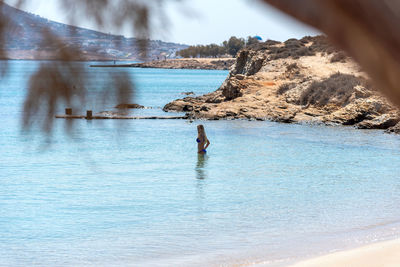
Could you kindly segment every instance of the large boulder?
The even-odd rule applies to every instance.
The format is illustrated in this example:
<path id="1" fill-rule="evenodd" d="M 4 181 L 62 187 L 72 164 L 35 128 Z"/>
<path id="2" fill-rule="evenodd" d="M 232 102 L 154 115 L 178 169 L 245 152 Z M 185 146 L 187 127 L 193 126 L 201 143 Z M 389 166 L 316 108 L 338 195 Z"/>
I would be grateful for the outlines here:
<path id="1" fill-rule="evenodd" d="M 371 114 L 375 111 L 372 104 L 367 103 L 352 103 L 338 110 L 333 112 L 333 113 L 323 117 L 323 121 L 327 123 L 335 123 L 345 125 L 354 125 L 366 119 L 372 119 L 373 117 Z"/>
<path id="2" fill-rule="evenodd" d="M 386 129 L 395 126 L 400 120 L 399 116 L 396 114 L 384 114 L 375 118 L 371 120 L 365 120 L 357 124 L 357 128 L 362 129 Z"/>
<path id="3" fill-rule="evenodd" d="M 340 109 L 326 116 L 324 116 L 323 121 L 336 123 L 344 125 L 356 125 L 360 127 L 368 127 L 368 122 L 369 120 L 370 125 L 377 124 L 375 125 L 383 124 L 381 125 L 393 123 L 390 120 L 386 121 L 387 117 L 381 117 L 375 121 L 374 120 L 387 112 L 387 107 L 381 100 L 377 99 L 356 99 L 351 103 Z M 364 125 L 360 122 L 367 121 Z"/>
<path id="4" fill-rule="evenodd" d="M 248 76 L 256 74 L 262 67 L 265 60 L 266 60 L 266 56 L 264 53 L 260 53 L 252 50 L 244 49 L 239 52 L 239 53 L 237 57 L 236 62 L 233 67 L 231 72 L 231 76 L 238 74 L 242 74 Z"/>
<path id="5" fill-rule="evenodd" d="M 168 112 L 168 111 L 183 112 L 188 112 L 193 111 L 194 107 L 197 104 L 194 98 L 188 97 L 187 97 L 183 99 L 179 99 L 169 103 L 164 106 L 163 111 Z"/>
<path id="6" fill-rule="evenodd" d="M 241 50 L 237 56 L 236 62 L 233 66 L 231 73 L 231 75 L 240 74 L 245 74 L 245 67 L 247 63 L 247 61 L 251 59 L 253 53 L 249 50 Z"/>
<path id="7" fill-rule="evenodd" d="M 400 123 L 399 121 L 396 125 L 386 130 L 387 133 L 393 133 L 400 134 Z"/>
<path id="8" fill-rule="evenodd" d="M 222 94 L 225 98 L 226 101 L 232 100 L 243 95 L 242 91 L 245 87 L 240 80 L 239 80 L 234 77 L 230 77 L 232 78 L 227 79 L 221 87 L 220 89 L 222 90 Z"/>

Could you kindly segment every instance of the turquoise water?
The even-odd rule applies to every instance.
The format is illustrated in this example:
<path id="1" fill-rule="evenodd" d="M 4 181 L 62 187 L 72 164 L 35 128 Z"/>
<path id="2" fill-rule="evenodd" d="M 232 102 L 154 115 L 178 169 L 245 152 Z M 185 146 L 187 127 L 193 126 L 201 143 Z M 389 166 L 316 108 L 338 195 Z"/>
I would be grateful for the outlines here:
<path id="1" fill-rule="evenodd" d="M 400 181 L 398 171 L 400 164 L 400 137 L 377 131 L 362 131 L 351 128 L 298 125 L 253 121 L 196 121 L 192 123 L 183 120 L 99 121 L 76 120 L 70 136 L 64 131 L 65 121 L 56 119 L 51 145 L 43 146 L 43 135 L 35 130 L 30 133 L 20 132 L 21 104 L 24 98 L 27 78 L 38 66 L 35 62 L 16 61 L 11 63 L 10 73 L 1 81 L 0 98 L 2 125 L 0 133 L 0 266 L 233 266 L 263 263 L 269 266 L 281 266 L 302 258 L 400 236 Z M 149 114 L 163 114 L 159 108 L 169 101 L 182 96 L 180 92 L 193 91 L 198 94 L 214 91 L 228 75 L 223 71 L 128 69 L 137 84 L 135 102 L 153 108 L 142 112 Z M 211 143 L 207 157 L 199 157 L 196 153 L 196 126 L 199 122 L 204 124 Z M 113 70 L 88 68 L 86 63 L 75 63 L 84 65 L 86 71 L 93 75 L 91 90 L 102 87 L 105 82 L 106 73 Z"/>

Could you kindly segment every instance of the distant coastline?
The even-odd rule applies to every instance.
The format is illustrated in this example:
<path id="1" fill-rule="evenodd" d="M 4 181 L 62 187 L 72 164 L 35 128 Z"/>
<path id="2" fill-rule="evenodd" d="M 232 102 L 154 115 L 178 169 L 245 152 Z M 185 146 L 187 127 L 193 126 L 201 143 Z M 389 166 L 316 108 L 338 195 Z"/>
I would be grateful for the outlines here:
<path id="1" fill-rule="evenodd" d="M 128 64 L 124 64 L 106 65 L 108 64 L 91 65 L 91 67 L 125 67 L 148 68 L 174 69 L 193 69 L 216 70 L 229 70 L 237 60 L 233 58 L 184 58 L 182 59 L 169 59 L 138 63 Z"/>
<path id="2" fill-rule="evenodd" d="M 187 48 L 188 45 L 169 42 L 164 42 L 160 40 L 147 40 L 148 48 L 145 54 L 137 38 L 127 38 L 123 36 L 109 34 L 65 24 L 45 19 L 18 9 L 3 3 L 0 10 L 0 15 L 12 25 L 18 25 L 18 27 L 6 27 L 4 34 L 7 38 L 3 38 L 1 46 L 2 52 L 0 56 L 4 60 L 63 60 L 68 54 L 68 60 L 75 61 L 137 61 L 146 55 L 149 58 L 154 60 L 163 55 L 167 57 L 174 58 L 177 51 Z M 52 34 L 52 39 L 43 35 L 43 32 L 48 32 Z"/>

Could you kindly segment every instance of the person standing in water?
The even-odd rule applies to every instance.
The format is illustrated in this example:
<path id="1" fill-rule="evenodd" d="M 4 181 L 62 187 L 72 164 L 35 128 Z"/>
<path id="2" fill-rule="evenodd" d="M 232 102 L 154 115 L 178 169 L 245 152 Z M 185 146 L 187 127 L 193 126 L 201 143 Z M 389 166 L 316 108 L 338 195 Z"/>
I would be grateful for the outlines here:
<path id="1" fill-rule="evenodd" d="M 196 140 L 198 144 L 198 153 L 201 154 L 206 154 L 207 151 L 206 150 L 210 144 L 210 143 L 206 135 L 205 130 L 203 125 L 198 125 L 197 127 L 198 133 L 198 137 Z"/>

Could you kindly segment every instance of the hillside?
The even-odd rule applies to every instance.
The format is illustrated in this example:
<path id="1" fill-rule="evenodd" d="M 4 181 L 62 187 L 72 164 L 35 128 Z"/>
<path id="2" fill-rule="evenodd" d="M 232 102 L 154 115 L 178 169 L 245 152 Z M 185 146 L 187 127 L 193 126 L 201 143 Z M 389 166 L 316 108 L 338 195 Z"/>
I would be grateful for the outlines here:
<path id="1" fill-rule="evenodd" d="M 76 60 L 138 60 L 140 53 L 135 38 L 126 38 L 122 36 L 117 36 L 55 22 L 46 19 L 39 16 L 22 11 L 3 3 L 0 6 L 0 15 L 7 23 L 3 46 L 8 59 L 57 59 L 54 53 L 60 49 L 56 42 L 50 42 L 45 40 L 43 33 L 48 31 L 55 35 L 64 43 L 66 47 L 72 47 L 80 49 L 84 53 Z M 186 48 L 186 45 L 156 41 L 149 41 L 149 45 L 148 56 L 153 59 L 157 59 L 161 54 L 170 55 L 174 55 L 176 51 Z"/>
<path id="2" fill-rule="evenodd" d="M 243 119 L 268 120 L 289 123 L 305 123 L 353 125 L 359 128 L 368 129 L 386 129 L 390 128 L 394 131 L 399 131 L 400 112 L 370 84 L 367 76 L 354 61 L 341 52 L 330 46 L 324 36 L 316 37 L 306 37 L 300 40 L 291 39 L 283 43 L 272 41 L 268 41 L 240 51 L 227 79 L 217 91 L 202 96 L 179 99 L 168 104 L 164 107 L 164 111 L 185 111 L 191 118 L 204 119 Z"/>

